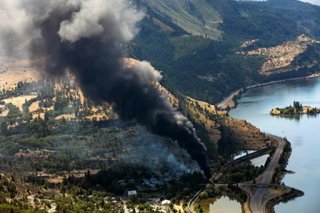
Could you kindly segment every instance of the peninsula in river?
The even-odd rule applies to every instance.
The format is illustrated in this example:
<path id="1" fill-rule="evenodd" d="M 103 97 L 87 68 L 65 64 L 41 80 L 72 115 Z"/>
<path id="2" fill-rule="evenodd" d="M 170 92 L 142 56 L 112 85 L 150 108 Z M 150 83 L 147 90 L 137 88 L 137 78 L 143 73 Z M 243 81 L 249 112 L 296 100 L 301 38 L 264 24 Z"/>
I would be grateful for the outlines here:
<path id="1" fill-rule="evenodd" d="M 276 116 L 290 116 L 306 114 L 311 115 L 319 114 L 320 112 L 320 108 L 318 107 L 304 106 L 298 101 L 294 101 L 293 104 L 284 108 L 273 108 L 270 113 L 271 115 Z"/>

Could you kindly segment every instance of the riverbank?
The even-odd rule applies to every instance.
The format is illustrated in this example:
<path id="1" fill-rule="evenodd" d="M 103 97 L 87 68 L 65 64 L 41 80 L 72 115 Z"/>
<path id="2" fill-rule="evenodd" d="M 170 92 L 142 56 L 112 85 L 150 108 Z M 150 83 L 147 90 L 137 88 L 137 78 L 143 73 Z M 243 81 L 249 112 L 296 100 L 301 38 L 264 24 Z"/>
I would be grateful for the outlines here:
<path id="1" fill-rule="evenodd" d="M 301 191 L 293 188 L 289 188 L 289 191 L 286 193 L 273 199 L 272 199 L 267 203 L 266 208 L 266 213 L 276 213 L 274 209 L 274 205 L 275 206 L 280 203 L 284 203 L 289 201 L 298 197 L 300 197 L 304 196 L 304 192 Z"/>
<path id="2" fill-rule="evenodd" d="M 226 97 L 220 102 L 216 105 L 219 110 L 224 110 L 229 111 L 237 106 L 237 101 L 241 96 L 242 94 L 248 90 L 260 87 L 277 84 L 285 82 L 300 80 L 306 79 L 310 79 L 319 78 L 320 76 L 320 71 L 308 76 L 295 78 L 291 78 L 287 79 L 274 81 L 263 83 L 261 83 L 245 87 L 246 88 L 242 88 L 233 92 L 228 96 Z"/>
<path id="3" fill-rule="evenodd" d="M 284 175 L 287 171 L 285 169 L 289 159 L 291 151 L 289 150 L 285 151 L 285 146 L 282 148 L 284 149 L 280 158 L 278 160 L 279 152 L 276 151 L 275 155 L 271 158 L 274 159 L 277 157 L 277 163 L 269 162 L 270 168 L 274 166 L 272 174 L 269 169 L 265 171 L 265 175 L 260 176 L 255 182 L 248 186 L 256 186 L 256 188 L 253 188 L 251 194 L 251 199 L 249 198 L 250 207 L 255 210 L 261 208 L 266 212 L 271 211 L 275 208 L 274 205 L 282 201 L 290 199 L 293 197 L 302 195 L 301 191 L 285 186 L 280 183 Z M 294 78 L 278 81 L 274 81 L 262 84 L 253 85 L 248 87 L 244 89 L 238 90 L 234 92 L 225 99 L 234 100 L 234 95 L 240 95 L 248 89 L 256 88 L 269 85 L 276 84 L 287 85 L 280 83 L 284 82 L 307 79 L 311 79 L 320 77 L 320 73 L 315 73 L 317 74 L 300 78 Z M 262 128 L 260 127 L 264 125 L 259 125 L 259 123 L 252 123 L 259 127 L 267 132 L 271 132 L 275 135 L 282 135 L 282 137 L 272 136 L 276 139 L 282 141 L 286 134 L 288 130 L 284 131 L 276 125 L 274 125 L 274 120 L 272 125 L 268 125 L 268 128 Z M 286 90 L 282 90 L 275 93 L 275 97 L 274 102 L 271 106 L 275 106 L 282 97 L 287 97 L 286 92 L 292 92 L 291 87 Z M 245 109 L 249 111 L 248 115 L 256 114 L 251 112 L 256 112 L 255 108 L 251 108 L 246 105 Z M 276 119 L 268 114 L 264 113 L 263 115 L 268 119 Z M 264 108 L 271 109 L 270 104 L 270 100 L 268 104 L 263 104 Z M 241 116 L 237 117 L 239 119 L 244 119 L 245 113 L 240 113 Z M 273 87 L 268 87 L 270 94 L 274 93 Z M 269 182 L 265 180 L 270 180 L 272 184 L 265 184 Z M 299 100 L 299 98 L 289 98 L 295 100 Z M 300 91 L 308 92 L 309 90 L 302 90 Z M 280 121 L 282 122 L 287 120 L 281 119 Z M 265 99 L 259 99 L 258 102 Z M 312 99 L 313 100 L 317 100 L 320 98 Z M 289 185 L 296 186 L 295 184 L 291 184 Z M 192 201 L 196 204 L 195 199 Z M 276 203 L 272 202 L 277 199 Z M 271 131 L 267 129 L 271 127 Z M 274 127 L 277 131 L 273 131 Z M 282 126 L 287 127 L 286 124 Z M 314 81 L 308 81 L 309 83 Z M 297 91 L 293 92 L 297 94 Z M 248 122 L 252 122 L 250 119 Z M 282 94 L 280 97 L 279 93 Z M 296 133 L 299 131 L 295 131 Z"/>
<path id="4" fill-rule="evenodd" d="M 296 116 L 288 118 L 282 118 L 275 116 L 270 116 L 270 109 L 276 106 L 288 106 L 293 100 L 297 100 L 307 105 L 314 106 L 320 106 L 320 78 L 309 80 L 300 80 L 292 82 L 288 82 L 256 89 L 250 91 L 238 100 L 240 104 L 234 109 L 227 113 L 234 118 L 245 120 L 256 126 L 262 131 L 274 134 L 283 138 L 286 137 L 292 144 L 292 152 L 288 164 L 287 169 L 283 171 L 284 175 L 280 182 L 295 188 L 301 190 L 305 193 L 304 196 L 300 197 L 289 202 L 282 202 L 274 207 L 275 212 L 280 213 L 285 213 L 290 212 L 294 213 L 307 212 L 318 212 L 320 208 L 319 198 L 320 194 L 318 189 L 320 186 L 319 182 L 320 172 L 318 163 L 320 159 L 319 150 L 319 132 L 317 128 L 320 116 Z"/>
<path id="5" fill-rule="evenodd" d="M 188 203 L 188 208 L 186 209 L 190 212 L 194 212 L 195 208 L 204 210 L 208 210 L 210 201 L 214 201 L 222 196 L 226 196 L 233 199 L 237 200 L 241 204 L 242 208 L 246 207 L 246 212 L 253 212 L 249 210 L 254 208 L 257 203 L 261 203 L 260 210 L 265 208 L 267 201 L 273 198 L 283 194 L 288 193 L 288 190 L 283 190 L 283 186 L 275 184 L 270 184 L 273 182 L 273 178 L 277 171 L 277 168 L 281 168 L 281 163 L 283 155 L 287 141 L 279 137 L 272 135 L 266 135 L 273 139 L 277 142 L 275 146 L 277 147 L 268 164 L 265 171 L 259 175 L 251 181 L 243 180 L 239 183 L 233 183 L 229 182 L 223 183 L 216 183 L 215 181 L 217 177 L 223 175 L 224 171 L 223 170 L 219 173 L 212 176 L 210 183 L 192 197 Z M 257 198 L 255 191 L 259 191 L 259 197 L 262 197 L 257 200 L 252 200 Z M 269 191 L 269 185 L 278 189 Z M 233 165 L 239 163 L 235 160 L 229 165 Z M 222 191 L 229 192 L 224 194 L 220 194 L 222 188 Z M 268 195 L 268 199 L 264 200 L 262 199 Z M 193 203 L 197 203 L 197 205 L 193 207 Z M 252 186 L 254 189 L 252 192 Z M 244 204 L 248 204 L 245 206 Z M 242 157 L 245 158 L 246 156 Z"/>

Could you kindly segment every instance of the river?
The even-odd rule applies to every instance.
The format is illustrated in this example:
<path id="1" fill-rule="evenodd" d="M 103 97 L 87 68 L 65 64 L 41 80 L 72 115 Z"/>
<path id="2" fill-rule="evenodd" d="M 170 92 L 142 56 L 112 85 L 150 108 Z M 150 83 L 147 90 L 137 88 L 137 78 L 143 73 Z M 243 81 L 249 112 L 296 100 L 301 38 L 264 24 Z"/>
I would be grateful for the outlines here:
<path id="1" fill-rule="evenodd" d="M 241 204 L 236 201 L 234 201 L 230 200 L 230 198 L 223 196 L 225 197 L 222 197 L 212 204 L 211 204 L 209 209 L 209 213 L 240 213 L 242 212 L 241 208 Z"/>
<path id="2" fill-rule="evenodd" d="M 320 115 L 316 116 L 309 116 L 305 115 L 292 118 L 272 117 L 269 112 L 275 107 L 284 107 L 293 103 L 293 101 L 300 101 L 304 105 L 320 107 L 320 79 L 299 80 L 252 89 L 242 96 L 236 109 L 230 111 L 230 115 L 235 118 L 244 119 L 261 129 L 261 131 L 288 138 L 292 145 L 292 152 L 287 169 L 296 172 L 293 174 L 287 174 L 282 181 L 288 186 L 302 190 L 305 194 L 304 196 L 288 202 L 279 204 L 275 208 L 276 213 L 320 213 L 320 120 Z"/>

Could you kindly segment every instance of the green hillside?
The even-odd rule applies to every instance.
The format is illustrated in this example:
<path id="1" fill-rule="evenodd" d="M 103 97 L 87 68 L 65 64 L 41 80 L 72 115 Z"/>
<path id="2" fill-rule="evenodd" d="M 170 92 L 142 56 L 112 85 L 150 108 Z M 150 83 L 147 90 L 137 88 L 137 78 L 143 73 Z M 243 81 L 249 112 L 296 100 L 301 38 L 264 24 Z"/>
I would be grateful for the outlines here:
<path id="1" fill-rule="evenodd" d="M 315 51 L 311 54 L 305 54 L 294 61 L 304 64 L 308 63 L 311 66 L 305 66 L 296 72 L 289 72 L 280 75 L 266 76 L 260 75 L 259 71 L 263 63 L 267 60 L 265 56 L 252 56 L 237 54 L 244 50 L 241 46 L 244 42 L 254 40 L 254 44 L 247 46 L 246 50 L 255 49 L 263 47 L 274 47 L 289 41 L 293 41 L 303 34 L 314 39 L 320 39 L 320 7 L 292 0 L 285 0 L 261 2 L 225 0 L 193 0 L 187 1 L 151 0 L 146 3 L 139 1 L 146 10 L 148 15 L 141 25 L 141 31 L 130 47 L 129 56 L 144 60 L 149 60 L 158 69 L 163 71 L 164 79 L 163 84 L 172 90 L 177 91 L 189 96 L 215 103 L 232 91 L 248 85 L 278 79 L 307 75 L 319 69 L 319 51 Z M 211 16 L 211 21 L 220 20 L 221 22 L 216 26 L 219 31 L 219 40 L 204 35 L 202 31 L 192 26 L 193 32 L 191 32 L 189 26 L 198 25 L 200 20 L 205 20 L 204 24 L 209 22 Z M 196 10 L 188 10 L 187 4 L 195 6 Z M 168 26 L 170 30 L 164 30 L 164 26 Z"/>

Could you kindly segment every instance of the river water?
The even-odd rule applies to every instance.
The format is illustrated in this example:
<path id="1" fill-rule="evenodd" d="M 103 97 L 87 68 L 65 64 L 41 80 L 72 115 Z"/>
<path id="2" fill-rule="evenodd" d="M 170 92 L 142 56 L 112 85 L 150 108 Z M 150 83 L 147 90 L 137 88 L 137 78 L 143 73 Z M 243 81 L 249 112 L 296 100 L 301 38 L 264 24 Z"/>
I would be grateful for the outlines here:
<path id="1" fill-rule="evenodd" d="M 236 201 L 231 200 L 227 197 L 223 197 L 212 204 L 210 206 L 209 213 L 240 213 L 242 212 L 241 208 L 241 204 Z"/>
<path id="2" fill-rule="evenodd" d="M 281 203 L 275 207 L 276 213 L 320 213 L 320 115 L 316 116 L 309 116 L 305 115 L 292 118 L 272 117 L 269 112 L 275 107 L 284 107 L 293 103 L 293 101 L 300 101 L 304 105 L 320 107 L 320 79 L 311 79 L 309 80 L 300 80 L 262 87 L 250 90 L 242 96 L 236 109 L 231 111 L 230 114 L 233 118 L 244 119 L 261 129 L 261 131 L 288 138 L 292 145 L 292 152 L 287 169 L 296 172 L 293 174 L 287 174 L 282 181 L 287 185 L 304 191 L 305 195 L 285 203 Z"/>
<path id="3" fill-rule="evenodd" d="M 251 160 L 250 159 L 251 164 L 257 167 L 264 166 L 267 160 L 270 155 L 268 154 L 266 154 L 257 158 L 255 158 Z M 245 151 L 241 152 L 234 157 L 233 160 L 235 160 L 242 157 L 252 153 L 256 151 L 254 150 L 248 150 L 250 151 Z"/>

